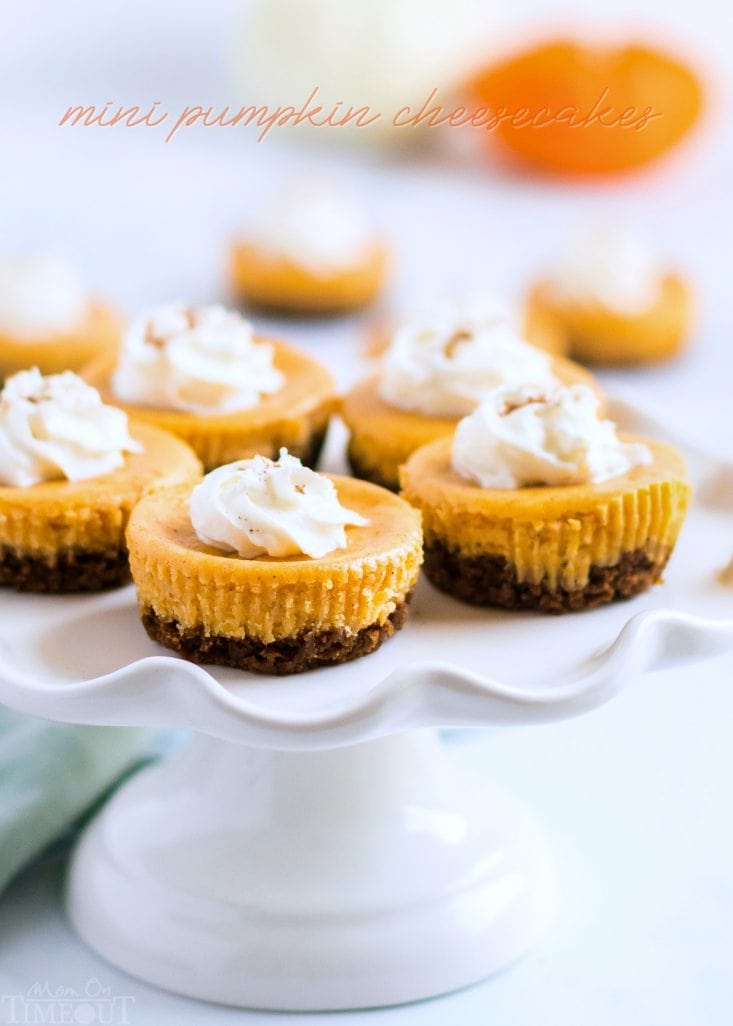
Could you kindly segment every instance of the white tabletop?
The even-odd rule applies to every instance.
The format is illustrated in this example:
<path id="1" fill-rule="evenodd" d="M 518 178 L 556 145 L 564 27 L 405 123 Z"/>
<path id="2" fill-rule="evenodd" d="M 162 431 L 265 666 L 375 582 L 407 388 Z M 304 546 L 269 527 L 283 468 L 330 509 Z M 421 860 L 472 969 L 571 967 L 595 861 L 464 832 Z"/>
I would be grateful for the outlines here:
<path id="1" fill-rule="evenodd" d="M 636 224 L 698 283 L 701 302 L 700 326 L 688 354 L 672 366 L 612 375 L 720 445 L 732 442 L 730 321 L 731 139 L 712 133 L 702 150 L 658 173 L 622 183 L 575 186 L 501 177 L 461 160 L 433 157 L 418 163 L 355 154 L 293 153 L 279 137 L 258 146 L 242 133 L 191 131 L 167 146 L 156 133 L 68 131 L 55 127 L 61 112 L 72 102 L 130 101 L 199 102 L 197 88 L 216 98 L 226 89 L 215 57 L 226 36 L 231 3 L 218 0 L 201 23 L 189 9 L 172 21 L 173 3 L 153 4 L 147 22 L 124 4 L 40 4 L 33 0 L 14 13 L 18 41 L 4 65 L 3 150 L 0 204 L 3 250 L 55 246 L 74 255 L 94 286 L 129 310 L 175 297 L 205 300 L 221 297 L 225 242 L 272 183 L 303 166 L 340 175 L 363 194 L 392 238 L 399 262 L 393 293 L 401 305 L 449 288 L 487 286 L 493 292 L 517 295 L 527 277 L 583 218 L 617 218 Z M 566 900 L 557 930 L 546 944 L 496 979 L 447 998 L 399 1009 L 330 1016 L 337 1023 L 421 1024 L 603 1026 L 727 1026 L 733 1018 L 733 830 L 730 823 L 733 764 L 729 751 L 733 698 L 730 662 L 716 661 L 695 670 L 647 678 L 605 708 L 578 720 L 549 727 L 462 736 L 453 746 L 457 757 L 492 775 L 535 807 L 558 850 Z M 27 873 L 0 902 L 0 996 L 24 995 L 36 982 L 82 990 L 93 977 L 128 1001 L 128 1020 L 133 1026 L 270 1021 L 268 1015 L 205 1007 L 155 991 L 104 965 L 70 935 L 58 905 L 58 865 L 51 860 Z M 364 328 L 358 319 L 287 330 L 325 358 L 345 367 Z M 694 25 L 715 17 L 716 3 L 695 4 Z M 146 43 L 150 35 L 171 45 L 160 52 Z M 38 72 L 51 57 L 56 63 L 46 76 Z"/>

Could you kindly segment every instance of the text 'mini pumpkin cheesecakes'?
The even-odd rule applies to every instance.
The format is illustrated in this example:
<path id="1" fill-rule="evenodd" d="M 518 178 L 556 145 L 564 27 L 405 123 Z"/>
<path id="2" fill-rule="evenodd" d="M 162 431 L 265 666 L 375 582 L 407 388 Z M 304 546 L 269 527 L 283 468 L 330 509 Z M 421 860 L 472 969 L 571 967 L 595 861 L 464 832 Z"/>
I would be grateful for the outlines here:
<path id="1" fill-rule="evenodd" d="M 622 230 L 603 229 L 591 232 L 575 241 L 561 258 L 552 272 L 536 282 L 527 297 L 526 316 L 528 322 L 553 323 L 563 336 L 570 356 L 583 362 L 613 365 L 651 362 L 675 356 L 685 343 L 691 327 L 693 300 L 691 289 L 678 273 L 660 268 L 654 254 L 643 241 Z"/>
<path id="2" fill-rule="evenodd" d="M 597 397 L 581 385 L 544 390 L 540 387 L 503 388 L 491 394 L 477 410 L 459 424 L 453 439 L 443 439 L 419 449 L 401 470 L 403 495 L 423 513 L 426 576 L 442 590 L 475 604 L 560 612 L 584 609 L 637 594 L 659 580 L 675 544 L 686 513 L 690 491 L 682 458 L 669 444 L 619 437 L 611 421 L 599 419 Z"/>
<path id="3" fill-rule="evenodd" d="M 0 392 L 0 584 L 27 591 L 48 592 L 92 591 L 124 583 L 130 578 L 124 534 L 130 511 L 139 498 L 159 486 L 193 483 L 201 478 L 201 465 L 191 450 L 177 438 L 146 425 L 130 424 L 124 412 L 103 404 L 97 392 L 71 372 L 43 377 L 36 368 L 10 377 Z"/>
<path id="4" fill-rule="evenodd" d="M 105 400 L 119 406 L 136 419 L 176 433 L 194 449 L 207 470 L 234 460 L 260 454 L 275 456 L 282 445 L 310 464 L 316 462 L 336 398 L 331 374 L 317 361 L 293 345 L 255 336 L 251 324 L 239 315 L 220 306 L 194 307 L 177 304 L 159 308 L 134 322 L 124 336 L 118 360 L 93 362 L 85 371 L 85 377 L 99 390 Z"/>
<path id="5" fill-rule="evenodd" d="M 460 309 L 447 311 L 420 324 L 407 325 L 398 331 L 386 354 L 380 371 L 353 387 L 342 400 L 340 412 L 350 432 L 348 456 L 355 475 L 396 490 L 399 486 L 399 467 L 422 445 L 453 433 L 460 418 L 472 412 L 490 390 L 504 385 L 536 382 L 549 387 L 559 382 L 570 384 L 580 382 L 595 386 L 589 372 L 561 357 L 553 357 L 521 339 L 509 323 L 494 314 Z"/>
<path id="6" fill-rule="evenodd" d="M 55 373 L 67 370 L 78 370 L 91 359 L 105 352 L 113 352 L 119 340 L 121 325 L 117 314 L 105 304 L 90 297 L 75 269 L 56 257 L 40 255 L 0 257 L 0 379 L 29 367 L 37 367 L 44 373 Z"/>
<path id="7" fill-rule="evenodd" d="M 245 305 L 278 313 L 308 315 L 325 315 L 351 312 L 365 306 L 377 297 L 384 284 L 389 266 L 388 249 L 358 205 L 337 190 L 320 182 L 300 182 L 288 187 L 264 206 L 248 234 L 233 245 L 230 257 L 230 274 L 233 292 Z"/>
<path id="8" fill-rule="evenodd" d="M 276 462 L 262 456 L 224 466 L 208 474 L 199 486 L 172 488 L 143 500 L 135 509 L 127 531 L 131 565 L 145 627 L 152 638 L 195 662 L 219 664 L 267 674 L 290 674 L 371 654 L 403 624 L 423 555 L 419 513 L 400 498 L 365 481 L 317 474 L 283 451 Z"/>

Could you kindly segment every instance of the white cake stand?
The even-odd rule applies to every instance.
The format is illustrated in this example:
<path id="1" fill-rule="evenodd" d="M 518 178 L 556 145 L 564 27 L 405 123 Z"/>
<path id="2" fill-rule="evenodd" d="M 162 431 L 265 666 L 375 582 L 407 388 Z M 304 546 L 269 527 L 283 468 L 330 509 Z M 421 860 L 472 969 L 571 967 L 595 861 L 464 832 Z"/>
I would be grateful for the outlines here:
<path id="1" fill-rule="evenodd" d="M 225 670 L 208 671 L 161 653 L 139 626 L 132 588 L 98 597 L 1 596 L 0 603 L 0 700 L 17 710 L 62 722 L 111 725 L 188 726 L 197 733 L 181 752 L 139 773 L 121 788 L 83 835 L 72 864 L 68 892 L 69 917 L 83 939 L 110 962 L 147 981 L 188 996 L 254 1008 L 307 1011 L 370 1007 L 416 1000 L 461 987 L 501 969 L 530 947 L 550 921 L 555 898 L 551 854 L 530 813 L 486 781 L 456 770 L 433 733 L 436 727 L 522 726 L 577 715 L 603 704 L 647 670 L 678 666 L 733 650 L 733 592 L 716 579 L 729 551 L 733 472 L 698 449 L 693 455 L 704 484 L 664 585 L 630 603 L 564 618 L 482 611 L 464 606 L 421 584 L 409 625 L 373 657 L 281 681 Z M 633 409 L 616 407 L 630 428 L 642 418 Z"/>

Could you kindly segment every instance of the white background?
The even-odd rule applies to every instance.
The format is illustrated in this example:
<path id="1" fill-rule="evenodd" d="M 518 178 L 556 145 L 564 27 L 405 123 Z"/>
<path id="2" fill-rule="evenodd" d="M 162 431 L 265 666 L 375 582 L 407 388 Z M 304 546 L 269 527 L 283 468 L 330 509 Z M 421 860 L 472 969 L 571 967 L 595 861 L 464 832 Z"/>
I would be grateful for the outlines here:
<path id="1" fill-rule="evenodd" d="M 618 183 L 573 185 L 491 173 L 478 163 L 434 153 L 418 162 L 407 157 L 291 150 L 281 136 L 257 146 L 244 131 L 190 131 L 166 147 L 159 133 L 142 130 L 64 130 L 55 123 L 71 103 L 148 103 L 158 98 L 164 107 L 232 101 L 235 4 L 229 0 L 198 4 L 27 0 L 4 4 L 0 49 L 2 164 L 0 168 L 0 250 L 55 247 L 74 256 L 95 288 L 128 310 L 175 297 L 208 300 L 224 295 L 222 268 L 227 240 L 277 179 L 314 167 L 342 177 L 363 196 L 393 240 L 399 264 L 392 296 L 398 304 L 463 284 L 513 296 L 580 220 L 622 218 L 640 228 L 696 281 L 700 297 L 700 323 L 690 353 L 673 366 L 614 375 L 720 448 L 733 444 L 731 405 L 731 269 L 733 146 L 726 121 L 726 8 L 709 0 L 694 4 L 646 3 L 640 20 L 689 45 L 718 85 L 714 105 L 698 143 L 661 171 Z M 566 899 L 554 936 L 519 965 L 489 982 L 449 998 L 398 1010 L 330 1017 L 330 1022 L 445 1023 L 563 1026 L 728 1026 L 733 1019 L 733 835 L 730 827 L 732 694 L 730 664 L 718 662 L 696 672 L 647 679 L 605 709 L 567 725 L 474 736 L 455 748 L 459 756 L 493 775 L 533 804 L 558 847 Z M 268 1016 L 207 1008 L 160 994 L 102 965 L 69 936 L 58 910 L 56 865 L 52 863 L 25 877 L 0 903 L 0 994 L 23 992 L 38 979 L 79 988 L 92 976 L 137 1000 L 129 1018 L 133 1026 L 267 1021 Z M 525 1 L 489 9 L 503 33 L 516 24 L 537 28 L 547 14 L 570 23 L 612 27 L 639 4 L 545 4 Z M 298 336 L 329 360 L 350 350 L 363 328 L 355 321 L 311 325 Z"/>

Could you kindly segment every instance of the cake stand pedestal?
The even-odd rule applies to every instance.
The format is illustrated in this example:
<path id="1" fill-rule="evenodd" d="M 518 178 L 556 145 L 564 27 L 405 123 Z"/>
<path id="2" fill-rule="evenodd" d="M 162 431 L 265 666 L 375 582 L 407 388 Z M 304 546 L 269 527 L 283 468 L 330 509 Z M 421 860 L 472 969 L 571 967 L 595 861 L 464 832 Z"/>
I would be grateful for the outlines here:
<path id="1" fill-rule="evenodd" d="M 93 948 L 130 973 L 177 992 L 229 1004 L 280 1010 L 328 1010 L 400 1003 L 456 989 L 507 965 L 538 938 L 551 908 L 552 882 L 547 846 L 528 814 L 487 782 L 458 772 L 431 731 L 417 731 L 345 748 L 304 753 L 255 750 L 196 736 L 181 753 L 131 779 L 86 832 L 73 859 L 68 895 L 69 912 L 77 932 Z"/>

